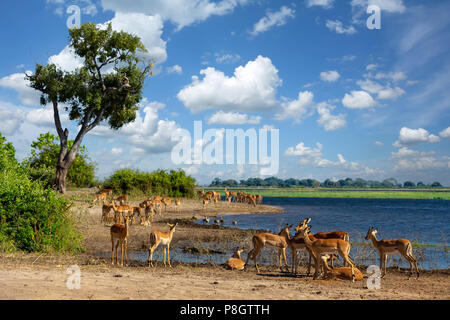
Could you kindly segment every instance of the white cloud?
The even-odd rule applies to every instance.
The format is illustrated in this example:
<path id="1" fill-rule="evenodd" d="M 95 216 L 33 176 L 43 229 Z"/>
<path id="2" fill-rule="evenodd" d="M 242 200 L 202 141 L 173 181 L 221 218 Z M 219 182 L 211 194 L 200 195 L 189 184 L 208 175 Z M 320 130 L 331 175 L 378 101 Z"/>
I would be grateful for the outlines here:
<path id="1" fill-rule="evenodd" d="M 332 110 L 335 109 L 335 106 L 332 106 L 324 102 L 317 104 L 317 111 L 320 117 L 317 121 L 320 125 L 324 127 L 326 131 L 334 131 L 346 126 L 346 119 L 345 121 L 346 116 L 345 114 L 333 115 L 331 113 Z"/>
<path id="2" fill-rule="evenodd" d="M 378 92 L 378 94 L 377 98 L 381 100 L 389 99 L 392 100 L 396 100 L 396 99 L 406 93 L 405 92 L 403 89 L 402 89 L 398 87 L 392 88 L 388 87 L 384 89 L 383 89 Z"/>
<path id="3" fill-rule="evenodd" d="M 30 106 L 35 106 L 40 105 L 40 93 L 34 89 L 28 86 L 30 81 L 25 80 L 25 74 L 32 74 L 32 71 L 27 70 L 25 73 L 16 73 L 0 78 L 0 86 L 11 89 L 15 90 L 19 93 L 19 98 L 22 104 Z"/>
<path id="4" fill-rule="evenodd" d="M 123 153 L 123 149 L 118 147 L 113 147 L 111 150 L 111 154 L 115 156 L 119 155 Z"/>
<path id="5" fill-rule="evenodd" d="M 288 19 L 295 17 L 295 10 L 292 9 L 285 6 L 282 6 L 279 11 L 274 12 L 270 12 L 270 11 L 253 26 L 253 30 L 249 33 L 255 36 L 260 33 L 266 32 L 271 28 L 276 26 L 277 27 L 286 24 Z"/>
<path id="6" fill-rule="evenodd" d="M 291 119 L 298 123 L 304 118 L 310 115 L 314 112 L 313 108 L 313 98 L 314 96 L 312 92 L 308 91 L 304 91 L 298 93 L 298 99 L 290 101 L 286 101 L 282 103 L 282 111 L 275 114 L 275 120 L 282 120 Z"/>
<path id="7" fill-rule="evenodd" d="M 362 89 L 373 94 L 376 94 L 380 92 L 384 87 L 380 84 L 369 79 L 367 79 L 363 81 L 362 80 L 358 80 L 357 83 L 361 88 Z"/>
<path id="8" fill-rule="evenodd" d="M 43 108 L 37 108 L 33 109 L 26 114 L 26 121 L 40 127 L 49 127 L 54 128 L 54 115 L 52 106 L 49 105 Z M 69 118 L 67 114 L 61 110 L 62 108 L 60 107 L 60 119 L 62 123 L 69 121 Z"/>
<path id="9" fill-rule="evenodd" d="M 255 124 L 259 124 L 261 120 L 261 116 L 252 116 L 250 117 L 246 114 L 235 112 L 228 112 L 218 111 L 211 116 L 207 121 L 208 124 L 215 124 L 232 125 Z"/>
<path id="10" fill-rule="evenodd" d="M 356 162 L 348 161 L 344 158 L 342 154 L 337 154 L 338 161 L 332 161 L 324 158 L 322 152 L 323 145 L 317 142 L 315 148 L 307 147 L 301 142 L 294 147 L 289 147 L 285 152 L 285 156 L 295 156 L 300 158 L 298 163 L 303 166 L 309 165 L 314 167 L 321 168 L 333 168 L 345 170 L 350 171 L 354 174 L 359 174 L 372 175 L 378 170 L 371 169 L 364 165 L 360 164 Z"/>
<path id="11" fill-rule="evenodd" d="M 221 16 L 231 13 L 236 6 L 246 4 L 248 0 L 223 0 L 219 1 L 199 0 L 173 0 L 169 1 L 165 0 L 139 1 L 107 0 L 101 0 L 102 6 L 104 10 L 112 10 L 116 12 L 139 13 L 154 15 L 159 15 L 162 19 L 170 21 L 176 25 L 178 30 L 195 23 L 203 21 L 214 15 Z"/>
<path id="12" fill-rule="evenodd" d="M 144 155 L 143 150 L 147 153 L 152 154 L 166 153 L 171 151 L 173 147 L 177 142 L 172 140 L 172 134 L 180 130 L 179 126 L 173 121 L 159 119 L 158 111 L 166 106 L 159 102 L 148 102 L 144 99 L 141 103 L 141 109 L 143 110 L 144 116 L 138 111 L 135 121 L 124 126 L 116 131 L 110 129 L 105 125 L 100 125 L 94 128 L 91 132 L 93 135 L 104 138 L 112 138 L 116 139 L 125 138 L 128 145 L 135 145 L 135 156 Z"/>
<path id="13" fill-rule="evenodd" d="M 378 64 L 370 64 L 366 66 L 366 70 L 369 71 L 370 71 L 374 70 L 378 68 Z"/>
<path id="14" fill-rule="evenodd" d="M 239 54 L 228 54 L 230 53 L 223 54 L 215 53 L 216 61 L 218 63 L 234 63 L 241 60 L 241 58 Z"/>
<path id="15" fill-rule="evenodd" d="M 331 20 L 327 20 L 326 25 L 326 27 L 330 30 L 335 32 L 339 34 L 352 34 L 356 33 L 356 29 L 352 26 L 347 27 L 344 27 L 342 22 L 338 20 L 333 21 Z"/>
<path id="16" fill-rule="evenodd" d="M 378 73 L 375 75 L 375 79 L 390 79 L 396 82 L 403 80 L 405 80 L 407 76 L 406 75 L 405 73 L 400 71 L 401 72 L 392 72 L 386 73 L 382 72 Z"/>
<path id="17" fill-rule="evenodd" d="M 333 70 L 329 71 L 325 71 L 320 73 L 320 77 L 322 81 L 333 82 L 337 81 L 340 77 L 340 75 L 337 71 Z"/>
<path id="18" fill-rule="evenodd" d="M 351 4 L 353 8 L 354 7 L 359 7 L 359 8 L 364 10 L 365 11 L 369 5 L 375 5 L 379 6 L 382 11 L 384 11 L 392 13 L 403 13 L 406 9 L 403 3 L 403 0 L 352 0 Z"/>
<path id="19" fill-rule="evenodd" d="M 306 6 L 309 7 L 316 6 L 320 6 L 324 8 L 328 9 L 333 7 L 334 0 L 307 0 Z"/>
<path id="20" fill-rule="evenodd" d="M 440 141 L 440 138 L 438 136 L 431 134 L 426 130 L 422 128 L 416 129 L 411 129 L 406 127 L 402 127 L 400 131 L 398 140 L 392 145 L 396 147 L 401 147 L 413 145 L 420 143 L 435 143 Z"/>
<path id="21" fill-rule="evenodd" d="M 414 172 L 419 170 L 446 169 L 450 168 L 450 157 L 444 156 L 438 157 L 437 153 L 432 151 L 428 152 L 420 152 L 415 150 L 409 149 L 406 147 L 402 147 L 397 151 L 392 153 L 391 159 L 395 162 L 394 170 L 401 171 L 412 171 Z"/>
<path id="22" fill-rule="evenodd" d="M 147 53 L 138 53 L 137 55 L 146 61 L 152 60 L 156 65 L 162 63 L 167 59 L 166 42 L 161 38 L 162 34 L 163 24 L 161 17 L 157 16 L 150 16 L 139 13 L 116 13 L 113 19 L 98 26 L 105 28 L 110 21 L 114 31 L 124 31 L 138 36 L 148 51 Z M 62 69 L 68 71 L 72 71 L 82 66 L 83 64 L 83 59 L 76 55 L 70 47 L 66 46 L 61 52 L 55 55 L 51 56 L 48 60 L 49 63 L 54 63 Z"/>
<path id="23" fill-rule="evenodd" d="M 352 109 L 361 109 L 370 108 L 374 107 L 376 103 L 375 101 L 371 96 L 371 95 L 364 91 L 351 91 L 351 93 L 349 94 L 345 94 L 344 99 L 343 97 L 342 104 L 346 107 Z"/>
<path id="24" fill-rule="evenodd" d="M 440 132 L 440 136 L 443 138 L 450 138 L 450 127 L 447 127 L 447 128 L 443 130 Z"/>
<path id="25" fill-rule="evenodd" d="M 375 145 L 380 147 L 384 146 L 384 143 L 380 141 L 375 141 L 374 143 Z"/>
<path id="26" fill-rule="evenodd" d="M 178 74 L 182 74 L 182 67 L 178 65 L 173 65 L 175 66 L 167 67 L 167 73 L 171 74 L 174 73 Z"/>
<path id="27" fill-rule="evenodd" d="M 275 107 L 278 104 L 275 96 L 277 87 L 281 85 L 282 81 L 278 76 L 278 71 L 272 63 L 270 59 L 266 57 L 259 56 L 254 60 L 249 62 L 244 66 L 240 66 L 235 69 L 233 76 L 229 77 L 222 72 L 211 67 L 201 70 L 200 74 L 204 76 L 201 80 L 196 76 L 192 76 L 192 83 L 184 87 L 177 95 L 178 99 L 183 102 L 185 106 L 193 112 L 197 112 L 209 109 L 220 109 L 226 111 L 241 111 L 246 112 L 265 111 Z"/>
<path id="28" fill-rule="evenodd" d="M 21 125 L 24 121 L 24 114 L 22 110 L 14 105 L 10 103 L 6 102 L 0 102 L 0 117 L 3 121 L 0 121 L 0 132 L 4 135 L 12 135 L 16 133 L 19 129 Z"/>

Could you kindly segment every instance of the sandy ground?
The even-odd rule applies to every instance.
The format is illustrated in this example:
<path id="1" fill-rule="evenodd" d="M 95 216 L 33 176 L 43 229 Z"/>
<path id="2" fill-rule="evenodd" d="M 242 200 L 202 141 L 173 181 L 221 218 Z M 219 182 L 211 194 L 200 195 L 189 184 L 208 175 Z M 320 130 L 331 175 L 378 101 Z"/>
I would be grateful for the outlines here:
<path id="1" fill-rule="evenodd" d="M 128 266 L 123 267 L 111 266 L 109 258 L 99 258 L 99 253 L 110 254 L 111 246 L 109 235 L 109 227 L 100 222 L 100 205 L 93 206 L 81 200 L 76 203 L 80 229 L 84 236 L 85 253 L 74 255 L 40 254 L 0 254 L 0 299 L 177 299 L 219 299 L 223 300 L 236 299 L 240 300 L 265 299 L 389 299 L 450 299 L 450 274 L 449 270 L 431 271 L 423 271 L 419 279 L 413 278 L 408 281 L 406 272 L 392 267 L 381 283 L 381 290 L 368 290 L 366 284 L 367 276 L 361 281 L 353 283 L 340 280 L 312 280 L 311 276 L 305 276 L 305 268 L 300 268 L 300 275 L 295 276 L 289 273 L 281 272 L 277 266 L 263 266 L 257 274 L 252 262 L 245 271 L 229 271 L 222 265 L 207 264 L 203 265 L 182 263 L 172 260 L 173 268 L 166 268 L 159 262 L 155 268 L 149 268 L 145 262 L 130 261 Z M 268 206 L 251 207 L 246 205 L 238 205 L 229 209 L 224 203 L 202 212 L 200 200 L 182 200 L 182 210 L 178 213 L 170 211 L 157 219 L 151 227 L 131 226 L 129 242 L 129 250 L 145 250 L 149 232 L 155 229 L 167 230 L 166 221 L 180 221 L 172 241 L 174 246 L 186 239 L 204 241 L 220 241 L 231 238 L 247 241 L 257 230 L 247 231 L 213 225 L 204 226 L 193 224 L 193 215 L 200 219 L 204 216 L 220 216 L 228 213 L 247 212 L 260 213 L 281 212 L 280 208 Z M 71 276 L 66 272 L 69 265 L 77 265 L 80 269 L 80 289 L 68 289 L 66 283 Z"/>

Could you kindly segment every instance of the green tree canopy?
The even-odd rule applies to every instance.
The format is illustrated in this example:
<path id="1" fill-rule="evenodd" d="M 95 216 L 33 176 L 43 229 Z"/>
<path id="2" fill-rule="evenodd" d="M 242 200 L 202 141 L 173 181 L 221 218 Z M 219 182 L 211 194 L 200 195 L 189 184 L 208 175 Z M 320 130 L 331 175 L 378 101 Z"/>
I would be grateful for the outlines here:
<path id="1" fill-rule="evenodd" d="M 139 102 L 142 98 L 142 90 L 145 78 L 151 74 L 152 64 L 139 58 L 140 53 L 147 51 L 138 37 L 122 31 L 113 31 L 110 23 L 104 28 L 91 23 L 87 23 L 69 30 L 71 41 L 69 47 L 83 60 L 83 65 L 74 71 L 68 72 L 60 69 L 54 64 L 43 65 L 37 64 L 34 74 L 26 76 L 30 83 L 31 87 L 41 92 L 41 105 L 52 103 L 54 114 L 54 120 L 60 143 L 60 151 L 56 168 L 55 186 L 61 192 L 65 192 L 65 181 L 68 171 L 74 160 L 83 139 L 86 134 L 101 122 L 107 122 L 111 129 L 118 129 L 124 125 L 135 120 Z M 80 128 L 71 147 L 68 146 L 68 129 L 63 129 L 60 118 L 59 111 L 60 103 L 68 113 L 70 120 L 76 121 Z"/>
<path id="2" fill-rule="evenodd" d="M 43 133 L 31 144 L 31 156 L 24 160 L 24 166 L 28 167 L 32 179 L 44 180 L 46 184 L 52 184 L 54 179 L 54 173 L 57 165 L 60 147 L 58 143 L 59 138 L 50 133 Z M 86 146 L 80 146 L 79 150 L 72 165 L 69 170 L 67 176 L 68 181 L 75 186 L 80 187 L 90 187 L 94 185 L 95 169 L 95 163 L 88 157 Z M 72 148 L 74 141 L 72 140 L 68 140 L 68 151 Z"/>

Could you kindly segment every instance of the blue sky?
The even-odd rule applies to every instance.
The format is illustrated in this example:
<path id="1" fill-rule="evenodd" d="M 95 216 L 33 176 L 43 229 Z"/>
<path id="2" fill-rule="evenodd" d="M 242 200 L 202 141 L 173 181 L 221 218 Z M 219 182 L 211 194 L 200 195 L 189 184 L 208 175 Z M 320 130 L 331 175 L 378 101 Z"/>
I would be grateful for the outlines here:
<path id="1" fill-rule="evenodd" d="M 338 1 L 326 0 L 275 1 L 261 0 L 175 0 L 169 1 L 69 0 L 9 1 L 0 13 L 0 35 L 5 45 L 0 53 L 0 114 L 5 120 L 0 125 L 0 132 L 15 144 L 19 159 L 29 154 L 31 141 L 43 132 L 54 132 L 51 108 L 39 106 L 39 95 L 28 87 L 22 75 L 26 71 L 32 72 L 36 63 L 56 63 L 63 69 L 74 70 L 78 61 L 68 50 L 67 7 L 77 5 L 81 10 L 81 22 L 112 23 L 113 28 L 138 34 L 149 51 L 148 57 L 155 60 L 155 75 L 147 80 L 139 114 L 135 122 L 115 133 L 102 124 L 83 140 L 92 159 L 98 163 L 98 177 L 103 178 L 116 169 L 128 167 L 144 170 L 184 168 L 201 183 L 209 183 L 214 177 L 240 179 L 265 175 L 261 165 L 175 164 L 171 161 L 172 133 L 184 129 L 193 132 L 194 120 L 203 121 L 203 129 L 274 128 L 279 130 L 279 178 L 314 178 L 322 181 L 327 178 L 339 179 L 349 177 L 381 180 L 392 177 L 402 182 L 409 180 L 430 183 L 436 180 L 450 186 L 450 32 L 448 14 L 450 5 L 448 1 L 359 0 Z M 366 25 L 368 5 L 377 5 L 381 10 L 381 29 L 369 30 Z M 64 123 L 73 138 L 78 128 L 65 119 Z"/>

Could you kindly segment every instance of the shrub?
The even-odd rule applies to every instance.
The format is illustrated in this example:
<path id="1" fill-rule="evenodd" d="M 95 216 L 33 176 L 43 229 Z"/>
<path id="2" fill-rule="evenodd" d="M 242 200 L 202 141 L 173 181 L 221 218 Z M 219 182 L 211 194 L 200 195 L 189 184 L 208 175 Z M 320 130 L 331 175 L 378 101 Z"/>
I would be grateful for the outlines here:
<path id="1" fill-rule="evenodd" d="M 170 172 L 161 169 L 150 173 L 131 169 L 121 169 L 115 171 L 104 183 L 104 187 L 113 189 L 116 194 L 128 194 L 139 195 L 143 194 L 148 195 L 161 195 L 173 197 L 194 197 L 195 179 L 189 176 L 182 170 L 170 170 Z"/>
<path id="2" fill-rule="evenodd" d="M 40 182 L 31 180 L 27 174 L 14 157 L 14 149 L 10 143 L 5 143 L 5 139 L 0 133 L 0 248 L 4 250 L 18 249 L 25 251 L 81 251 L 81 236 L 76 230 L 69 210 L 70 202 L 52 190 L 44 188 Z"/>
<path id="3" fill-rule="evenodd" d="M 56 167 L 60 150 L 60 146 L 57 142 L 59 138 L 50 133 L 40 134 L 37 140 L 32 142 L 31 147 L 31 156 L 23 161 L 23 165 L 26 169 L 31 179 L 43 182 L 44 186 L 53 186 L 56 174 Z M 67 180 L 69 184 L 78 187 L 91 187 L 95 185 L 95 163 L 91 161 L 87 154 L 87 150 L 85 146 L 81 146 L 67 174 Z M 73 144 L 73 140 L 68 140 L 68 149 L 70 150 Z"/>

